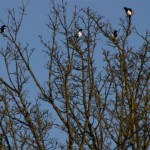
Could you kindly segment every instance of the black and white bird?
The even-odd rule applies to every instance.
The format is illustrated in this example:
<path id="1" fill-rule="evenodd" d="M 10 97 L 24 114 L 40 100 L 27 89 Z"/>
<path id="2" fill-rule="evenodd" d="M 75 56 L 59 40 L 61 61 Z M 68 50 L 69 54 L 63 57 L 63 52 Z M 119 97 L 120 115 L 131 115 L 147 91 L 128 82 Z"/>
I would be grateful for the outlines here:
<path id="1" fill-rule="evenodd" d="M 2 25 L 1 28 L 1 33 L 4 33 L 6 30 L 6 25 Z"/>
<path id="2" fill-rule="evenodd" d="M 79 29 L 79 30 L 76 34 L 76 36 L 77 38 L 82 37 L 83 33 L 83 29 Z"/>
<path id="3" fill-rule="evenodd" d="M 134 13 L 134 11 L 130 8 L 124 7 L 124 9 L 126 13 L 129 18 L 130 20 L 131 18 L 131 17 Z"/>
<path id="4" fill-rule="evenodd" d="M 118 32 L 119 31 L 115 30 L 114 31 L 112 35 L 113 40 L 116 42 L 118 39 L 118 34 L 117 36 Z"/>

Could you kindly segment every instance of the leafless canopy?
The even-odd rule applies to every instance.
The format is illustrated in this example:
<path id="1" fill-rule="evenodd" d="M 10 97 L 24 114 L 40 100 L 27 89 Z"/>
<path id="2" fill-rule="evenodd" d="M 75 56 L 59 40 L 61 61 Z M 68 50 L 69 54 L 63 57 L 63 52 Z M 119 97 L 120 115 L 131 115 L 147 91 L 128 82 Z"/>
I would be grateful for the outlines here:
<path id="1" fill-rule="evenodd" d="M 5 40 L 5 46 L 0 46 L 0 60 L 1 62 L 0 69 L 3 68 L 4 75 L 0 73 L 0 148 L 12 150 L 25 149 L 37 149 L 41 150 L 54 149 L 66 149 L 73 150 L 77 149 L 102 150 L 126 150 L 130 148 L 134 150 L 148 149 L 150 133 L 150 100 L 150 35 L 148 30 L 143 36 L 138 32 L 133 22 L 126 17 L 118 21 L 120 29 L 118 39 L 114 39 L 112 35 L 114 28 L 111 23 L 105 22 L 103 17 L 88 8 L 78 9 L 76 6 L 72 14 L 68 14 L 67 8 L 67 4 L 62 0 L 61 4 L 57 5 L 54 0 L 50 2 L 51 7 L 46 25 L 46 29 L 51 33 L 48 41 L 44 39 L 44 35 L 40 35 L 39 39 L 47 56 L 47 62 L 45 67 L 39 69 L 39 75 L 42 69 L 47 71 L 47 79 L 45 83 L 40 82 L 32 67 L 31 62 L 36 49 L 30 48 L 30 41 L 26 44 L 19 39 L 19 32 L 21 28 L 26 11 L 26 5 L 23 1 L 19 13 L 12 9 L 8 11 L 8 17 L 7 32 L 1 35 Z M 50 134 L 58 129 L 60 136 L 67 138 L 64 144 L 52 134 Z M 135 37 L 140 41 L 141 45 L 135 45 L 130 41 Z M 83 36 L 78 38 L 75 35 L 81 27 L 83 30 Z M 34 86 L 37 90 L 34 96 L 30 96 L 30 89 Z M 50 107 L 44 108 L 45 105 Z"/>

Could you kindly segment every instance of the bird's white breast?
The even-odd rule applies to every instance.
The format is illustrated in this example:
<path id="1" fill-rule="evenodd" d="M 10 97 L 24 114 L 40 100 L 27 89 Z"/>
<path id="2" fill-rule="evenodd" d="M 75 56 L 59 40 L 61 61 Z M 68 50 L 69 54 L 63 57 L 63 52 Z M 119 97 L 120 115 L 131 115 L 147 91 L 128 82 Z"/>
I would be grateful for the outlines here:
<path id="1" fill-rule="evenodd" d="M 128 15 L 132 15 L 132 11 L 128 10 L 127 13 Z"/>
<path id="2" fill-rule="evenodd" d="M 81 37 L 82 36 L 82 32 L 78 32 L 78 37 Z"/>

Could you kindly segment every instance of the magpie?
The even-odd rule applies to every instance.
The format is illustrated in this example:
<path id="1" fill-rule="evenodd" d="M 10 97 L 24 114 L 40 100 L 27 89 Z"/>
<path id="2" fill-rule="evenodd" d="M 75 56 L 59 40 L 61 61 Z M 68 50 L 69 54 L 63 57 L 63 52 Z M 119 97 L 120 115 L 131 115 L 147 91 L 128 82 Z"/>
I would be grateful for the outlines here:
<path id="1" fill-rule="evenodd" d="M 131 17 L 134 13 L 134 11 L 130 8 L 124 7 L 124 9 L 126 13 L 129 18 L 130 20 L 131 18 Z"/>
<path id="2" fill-rule="evenodd" d="M 0 31 L 1 29 L 1 33 L 4 33 L 6 30 L 6 25 L 2 25 Z"/>
<path id="3" fill-rule="evenodd" d="M 118 40 L 118 34 L 117 36 L 118 31 L 116 30 L 115 29 L 112 35 L 113 40 L 116 41 Z"/>
<path id="4" fill-rule="evenodd" d="M 76 34 L 76 36 L 77 38 L 82 37 L 83 33 L 83 29 L 79 29 L 79 30 Z"/>

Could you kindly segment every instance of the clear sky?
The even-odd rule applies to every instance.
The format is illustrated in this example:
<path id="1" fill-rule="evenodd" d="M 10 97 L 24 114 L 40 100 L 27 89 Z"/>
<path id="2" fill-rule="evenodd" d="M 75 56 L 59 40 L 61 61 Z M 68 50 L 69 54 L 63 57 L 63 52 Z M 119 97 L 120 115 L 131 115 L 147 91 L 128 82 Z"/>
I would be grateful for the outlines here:
<path id="1" fill-rule="evenodd" d="M 133 17 L 133 23 L 141 33 L 143 33 L 148 29 L 150 29 L 150 0 L 63 0 L 67 2 L 68 2 L 68 11 L 70 15 L 75 5 L 77 5 L 79 9 L 80 8 L 90 7 L 91 9 L 95 11 L 99 14 L 105 17 L 105 19 L 111 22 L 115 29 L 118 27 L 119 20 L 120 18 L 124 18 L 125 14 L 123 7 L 129 7 L 133 9 L 135 13 Z M 48 18 L 47 16 L 49 13 L 49 9 L 50 9 L 49 5 L 50 0 L 30 0 L 30 4 L 29 2 L 26 12 L 27 15 L 26 15 L 23 22 L 23 26 L 21 28 L 20 39 L 23 43 L 27 42 L 31 45 L 29 46 L 36 48 L 32 62 L 32 67 L 38 76 L 38 78 L 42 84 L 45 77 L 45 72 L 40 70 L 44 65 L 46 63 L 45 58 L 46 57 L 44 53 L 42 53 L 43 48 L 40 43 L 39 41 L 38 35 L 43 35 L 45 39 L 47 39 L 48 40 L 50 36 L 47 28 L 44 24 L 48 22 Z M 22 0 L 0 0 L 0 18 L 7 26 L 7 10 L 10 8 L 14 8 L 17 12 Z M 3 67 L 0 66 L 0 76 L 2 75 L 5 79 L 5 75 L 3 72 Z M 0 48 L 4 47 L 2 46 L 4 40 L 6 40 L 2 37 L 0 37 Z M 61 0 L 56 0 L 57 3 L 61 2 Z M 31 89 L 31 93 L 33 92 L 34 94 L 34 89 Z M 138 44 L 135 40 L 133 44 Z M 99 59 L 98 57 L 94 59 Z M 0 22 L 0 26 L 2 25 Z"/>

